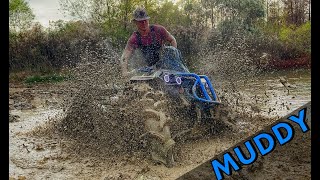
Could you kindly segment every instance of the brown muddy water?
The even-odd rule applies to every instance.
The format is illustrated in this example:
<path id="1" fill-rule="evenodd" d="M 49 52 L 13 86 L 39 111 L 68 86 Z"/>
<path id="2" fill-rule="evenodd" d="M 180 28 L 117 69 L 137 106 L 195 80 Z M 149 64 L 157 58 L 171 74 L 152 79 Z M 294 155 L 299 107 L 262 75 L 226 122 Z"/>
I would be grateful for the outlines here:
<path id="1" fill-rule="evenodd" d="M 27 88 L 17 88 L 13 87 L 9 89 L 10 94 L 9 101 L 9 176 L 12 179 L 106 179 L 136 179 L 140 180 L 149 179 L 175 179 L 211 158 L 215 155 L 227 149 L 243 138 L 261 129 L 265 126 L 272 123 L 267 121 L 255 121 L 249 120 L 236 122 L 243 134 L 232 134 L 231 137 L 225 134 L 217 135 L 213 138 L 208 138 L 190 142 L 180 145 L 179 156 L 176 158 L 177 162 L 173 168 L 168 168 L 160 164 L 153 163 L 147 158 L 132 155 L 122 156 L 105 157 L 103 161 L 89 156 L 78 156 L 81 152 L 71 152 L 65 150 L 72 141 L 57 138 L 53 135 L 40 136 L 33 133 L 33 132 L 46 127 L 46 123 L 50 121 L 59 121 L 65 114 L 61 105 L 67 97 L 60 86 L 68 87 L 67 82 L 66 85 L 52 85 Z M 300 69 L 296 70 L 289 70 L 269 72 L 251 78 L 241 79 L 232 82 L 237 88 L 240 99 L 233 99 L 232 103 L 236 104 L 234 111 L 250 112 L 252 117 L 260 115 L 269 117 L 275 120 L 279 116 L 283 116 L 291 112 L 297 108 L 311 101 L 311 77 L 309 69 Z M 302 173 L 305 173 L 304 179 L 310 179 L 310 169 L 307 165 Z M 265 172 L 263 177 L 256 177 L 256 179 L 273 179 L 276 177 Z M 287 176 L 292 179 L 297 179 L 293 176 Z"/>
<path id="2" fill-rule="evenodd" d="M 268 116 L 283 116 L 289 113 L 310 101 L 311 101 L 311 71 L 307 69 L 299 69 L 295 70 L 282 70 L 265 73 L 251 79 L 238 81 L 236 84 L 244 98 L 243 102 L 251 106 L 251 110 L 262 114 Z"/>

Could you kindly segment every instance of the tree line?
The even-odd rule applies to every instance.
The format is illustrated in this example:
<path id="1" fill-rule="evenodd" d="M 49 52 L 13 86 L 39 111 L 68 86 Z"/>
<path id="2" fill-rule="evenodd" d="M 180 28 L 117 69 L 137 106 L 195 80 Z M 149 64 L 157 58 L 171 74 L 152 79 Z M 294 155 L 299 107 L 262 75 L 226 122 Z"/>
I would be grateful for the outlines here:
<path id="1" fill-rule="evenodd" d="M 40 70 L 54 68 L 58 69 L 64 66 L 72 66 L 79 62 L 86 48 L 94 51 L 101 46 L 101 42 L 109 42 L 120 54 L 128 38 L 135 29 L 134 25 L 131 21 L 131 14 L 137 5 L 144 5 L 148 12 L 151 24 L 160 24 L 166 27 L 177 39 L 179 48 L 185 56 L 195 54 L 205 48 L 214 50 L 217 45 L 226 46 L 234 41 L 234 36 L 240 34 L 246 41 L 253 54 L 265 52 L 277 59 L 297 58 L 303 56 L 310 56 L 311 48 L 311 0 L 305 0 L 179 0 L 175 2 L 167 0 L 60 0 L 61 11 L 77 19 L 72 21 L 60 21 L 51 22 L 49 27 L 45 28 L 34 20 L 34 15 L 28 3 L 24 0 L 9 0 L 9 70 L 16 71 L 28 69 L 33 70 Z"/>

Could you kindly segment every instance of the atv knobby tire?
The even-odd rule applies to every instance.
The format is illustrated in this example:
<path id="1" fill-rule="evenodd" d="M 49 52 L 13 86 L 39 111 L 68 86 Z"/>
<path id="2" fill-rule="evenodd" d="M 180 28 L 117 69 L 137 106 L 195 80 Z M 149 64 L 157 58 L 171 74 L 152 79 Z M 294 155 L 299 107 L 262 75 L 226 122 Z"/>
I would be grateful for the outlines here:
<path id="1" fill-rule="evenodd" d="M 140 98 L 141 105 L 143 109 L 142 114 L 144 119 L 144 123 L 145 127 L 144 126 L 145 133 L 140 137 L 147 137 L 150 146 L 149 150 L 152 158 L 155 162 L 159 162 L 164 164 L 168 167 L 172 167 L 174 162 L 173 153 L 173 147 L 175 142 L 172 138 L 170 130 L 170 124 L 172 120 L 168 113 L 169 101 L 163 92 L 158 90 L 155 90 L 145 83 L 135 83 L 135 89 L 144 92 L 141 99 Z"/>
<path id="2" fill-rule="evenodd" d="M 123 87 L 117 89 L 100 86 L 88 86 L 81 88 L 74 98 L 71 105 L 67 109 L 67 115 L 62 121 L 60 128 L 64 133 L 84 143 L 94 143 L 100 149 L 104 149 L 113 153 L 124 152 L 131 154 L 136 151 L 147 150 L 155 162 L 160 162 L 169 167 L 173 165 L 174 160 L 173 155 L 173 147 L 175 142 L 172 138 L 170 130 L 170 123 L 171 119 L 168 113 L 169 104 L 169 100 L 162 91 L 156 90 L 152 88 L 146 83 L 137 83 L 133 84 L 127 84 Z"/>
<path id="3" fill-rule="evenodd" d="M 209 120 L 203 120 L 203 122 L 194 122 L 203 119 L 201 115 L 193 110 L 191 106 L 185 106 L 179 96 L 172 96 L 161 88 L 152 86 L 145 82 L 134 83 L 126 84 L 121 87 L 97 86 L 87 86 L 80 90 L 68 108 L 66 118 L 62 120 L 61 130 L 66 134 L 86 144 L 90 143 L 97 145 L 93 147 L 113 153 L 119 153 L 123 152 L 131 154 L 135 152 L 145 152 L 151 155 L 152 160 L 162 163 L 169 167 L 173 166 L 174 162 L 174 153 L 175 141 L 185 139 L 191 134 L 198 136 L 196 131 L 195 124 L 206 128 L 210 127 L 213 130 L 217 130 L 216 125 L 221 119 L 229 117 L 226 110 L 216 109 L 219 112 L 208 112 L 217 115 Z"/>

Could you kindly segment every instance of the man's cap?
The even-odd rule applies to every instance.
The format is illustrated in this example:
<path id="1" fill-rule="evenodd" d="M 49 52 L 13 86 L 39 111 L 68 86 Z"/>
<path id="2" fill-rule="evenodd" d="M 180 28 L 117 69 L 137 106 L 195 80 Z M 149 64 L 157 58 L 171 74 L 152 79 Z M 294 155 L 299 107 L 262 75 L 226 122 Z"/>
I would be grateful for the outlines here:
<path id="1" fill-rule="evenodd" d="M 147 13 L 144 7 L 137 7 L 133 12 L 133 20 L 137 21 L 141 21 L 146 20 L 150 18 Z"/>

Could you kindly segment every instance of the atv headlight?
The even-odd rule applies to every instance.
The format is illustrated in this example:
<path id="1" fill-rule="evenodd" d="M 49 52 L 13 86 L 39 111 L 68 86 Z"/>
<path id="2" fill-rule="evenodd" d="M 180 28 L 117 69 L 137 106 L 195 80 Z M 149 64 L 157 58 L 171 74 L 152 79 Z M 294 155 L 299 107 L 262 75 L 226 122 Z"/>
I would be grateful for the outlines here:
<path id="1" fill-rule="evenodd" d="M 165 74 L 163 78 L 166 83 L 170 82 L 170 76 L 166 74 L 166 76 Z"/>
<path id="2" fill-rule="evenodd" d="M 180 76 L 176 76 L 173 74 L 165 74 L 163 77 L 163 79 L 166 83 L 175 84 L 181 85 L 182 83 L 182 78 Z"/>
<path id="3" fill-rule="evenodd" d="M 179 85 L 183 82 L 182 81 L 181 77 L 175 77 L 175 80 L 178 85 Z"/>

